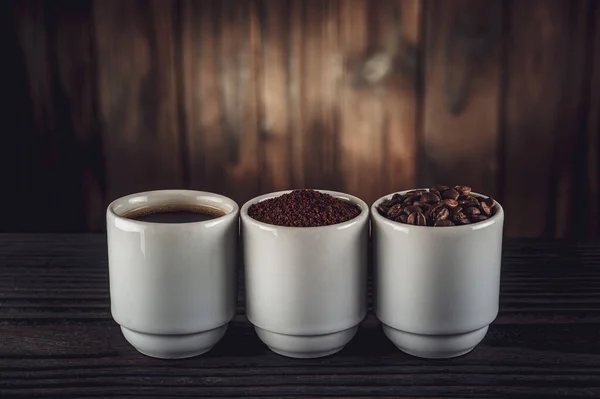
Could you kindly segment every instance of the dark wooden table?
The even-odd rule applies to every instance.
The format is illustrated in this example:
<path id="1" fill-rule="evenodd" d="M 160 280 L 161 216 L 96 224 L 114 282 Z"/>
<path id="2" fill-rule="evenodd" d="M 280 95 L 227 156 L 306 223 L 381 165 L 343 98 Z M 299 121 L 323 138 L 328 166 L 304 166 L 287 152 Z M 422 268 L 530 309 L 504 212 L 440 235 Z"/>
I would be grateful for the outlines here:
<path id="1" fill-rule="evenodd" d="M 505 242 L 500 314 L 482 344 L 466 356 L 450 360 L 427 361 L 408 356 L 400 352 L 386 339 L 373 316 L 369 316 L 350 345 L 335 356 L 312 360 L 287 359 L 270 352 L 258 339 L 243 315 L 243 299 L 241 294 L 239 312 L 224 339 L 208 355 L 174 362 L 144 357 L 128 345 L 110 316 L 105 238 L 99 235 L 0 235 L 0 398 L 92 398 L 293 397 L 511 397 L 568 398 L 600 396 L 600 242 L 576 243 L 518 240 Z"/>

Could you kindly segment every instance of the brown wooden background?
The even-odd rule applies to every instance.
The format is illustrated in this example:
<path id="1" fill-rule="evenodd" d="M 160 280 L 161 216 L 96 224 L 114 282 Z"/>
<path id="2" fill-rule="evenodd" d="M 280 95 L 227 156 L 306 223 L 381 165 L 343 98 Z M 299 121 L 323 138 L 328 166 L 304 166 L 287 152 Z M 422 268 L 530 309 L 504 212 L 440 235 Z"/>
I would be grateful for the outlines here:
<path id="1" fill-rule="evenodd" d="M 263 0 L 177 1 L 89 0 L 73 1 L 9 0 L 2 2 L 2 55 L 3 136 L 0 152 L 2 206 L 1 231 L 103 231 L 105 205 L 118 196 L 139 190 L 179 187 L 218 191 L 242 202 L 258 194 L 280 189 L 306 187 L 338 189 L 357 195 L 369 202 L 388 192 L 435 183 L 466 184 L 498 198 L 507 210 L 506 231 L 509 236 L 597 236 L 599 231 L 600 3 L 593 0 Z"/>

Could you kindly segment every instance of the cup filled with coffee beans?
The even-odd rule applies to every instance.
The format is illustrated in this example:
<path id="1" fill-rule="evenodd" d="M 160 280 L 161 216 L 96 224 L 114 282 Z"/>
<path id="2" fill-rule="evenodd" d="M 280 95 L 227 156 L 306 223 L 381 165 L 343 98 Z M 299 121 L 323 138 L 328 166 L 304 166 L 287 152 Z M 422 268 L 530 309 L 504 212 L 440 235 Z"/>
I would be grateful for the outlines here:
<path id="1" fill-rule="evenodd" d="M 376 313 L 388 338 L 401 350 L 412 355 L 425 358 L 451 358 L 470 352 L 485 336 L 498 311 L 504 213 L 501 205 L 489 197 L 471 191 L 471 187 L 439 185 L 428 189 L 417 189 L 391 194 L 377 200 L 371 207 L 376 296 Z"/>
<path id="2" fill-rule="evenodd" d="M 250 200 L 240 209 L 246 285 L 246 309 L 248 319 L 254 326 L 258 336 L 271 350 L 284 356 L 299 358 L 317 358 L 338 352 L 352 339 L 366 314 L 366 287 L 369 208 L 362 200 L 350 195 L 332 191 L 303 189 L 270 193 Z"/>
<path id="3" fill-rule="evenodd" d="M 133 194 L 115 200 L 107 207 L 107 227 L 111 312 L 128 342 L 140 352 L 151 357 L 170 359 L 191 357 L 208 351 L 222 338 L 236 310 L 235 276 L 239 227 L 239 207 L 234 201 L 224 196 L 208 192 L 184 190 L 162 190 Z"/>

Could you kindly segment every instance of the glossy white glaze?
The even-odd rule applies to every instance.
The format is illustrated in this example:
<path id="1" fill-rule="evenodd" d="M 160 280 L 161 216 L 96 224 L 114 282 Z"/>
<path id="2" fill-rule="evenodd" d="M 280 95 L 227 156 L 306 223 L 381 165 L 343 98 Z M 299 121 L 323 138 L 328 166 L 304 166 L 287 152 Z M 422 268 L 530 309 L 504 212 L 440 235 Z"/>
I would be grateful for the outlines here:
<path id="1" fill-rule="evenodd" d="M 254 326 L 260 339 L 275 352 L 290 357 L 307 358 L 325 356 L 341 350 L 353 337 L 359 324 L 366 315 L 366 287 L 369 208 L 361 199 L 342 193 L 319 190 L 359 206 L 362 214 L 349 221 L 334 225 L 318 227 L 285 227 L 266 224 L 251 218 L 247 212 L 251 204 L 290 192 L 284 191 L 267 194 L 253 199 L 244 204 L 240 212 L 245 265 L 247 317 Z"/>
<path id="2" fill-rule="evenodd" d="M 472 350 L 484 337 L 489 325 L 496 318 L 498 311 L 504 212 L 499 203 L 497 213 L 486 221 L 463 226 L 443 227 L 414 226 L 391 221 L 378 214 L 377 207 L 383 200 L 391 198 L 391 194 L 377 200 L 371 207 L 376 297 L 376 315 L 384 325 L 384 331 L 390 340 L 403 351 L 416 356 L 428 358 L 445 358 L 458 356 Z"/>
<path id="3" fill-rule="evenodd" d="M 107 225 L 111 310 L 114 319 L 120 325 L 127 340 L 143 354 L 161 358 L 180 358 L 194 356 L 208 351 L 220 340 L 234 315 L 236 306 L 235 275 L 239 221 L 239 207 L 233 200 L 213 193 L 183 190 L 162 190 L 134 194 L 117 199 L 107 207 Z M 120 216 L 131 210 L 144 206 L 171 204 L 198 204 L 209 205 L 224 210 L 225 215 L 208 221 L 187 223 L 153 223 L 126 219 Z"/>

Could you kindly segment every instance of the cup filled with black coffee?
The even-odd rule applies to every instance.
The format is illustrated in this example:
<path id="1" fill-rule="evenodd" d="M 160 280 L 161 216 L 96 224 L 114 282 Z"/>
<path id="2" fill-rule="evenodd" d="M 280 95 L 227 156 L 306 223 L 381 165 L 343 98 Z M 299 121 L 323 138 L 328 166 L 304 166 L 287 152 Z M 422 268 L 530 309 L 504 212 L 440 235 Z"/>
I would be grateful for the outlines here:
<path id="1" fill-rule="evenodd" d="M 141 353 L 153 357 L 170 359 L 191 357 L 208 351 L 222 338 L 230 321 L 235 316 L 236 296 L 235 290 L 239 207 L 232 199 L 214 193 L 186 190 L 160 190 L 132 194 L 113 201 L 107 208 L 107 230 L 111 307 L 113 318 L 120 326 L 126 340 Z"/>
<path id="2" fill-rule="evenodd" d="M 376 313 L 388 338 L 402 351 L 422 358 L 451 358 L 470 352 L 485 336 L 498 311 L 504 212 L 500 204 L 488 196 L 472 192 L 471 187 L 438 185 L 430 188 L 404 191 L 387 195 L 376 201 L 371 207 L 376 299 Z"/>
<path id="3" fill-rule="evenodd" d="M 325 356 L 338 352 L 352 339 L 366 314 L 366 292 L 368 225 L 369 208 L 363 201 L 348 194 L 330 191 L 303 189 L 270 193 L 253 199 L 242 206 L 241 219 L 246 285 L 246 309 L 248 319 L 254 326 L 258 336 L 272 351 L 285 356 L 299 358 L 313 358 Z"/>

